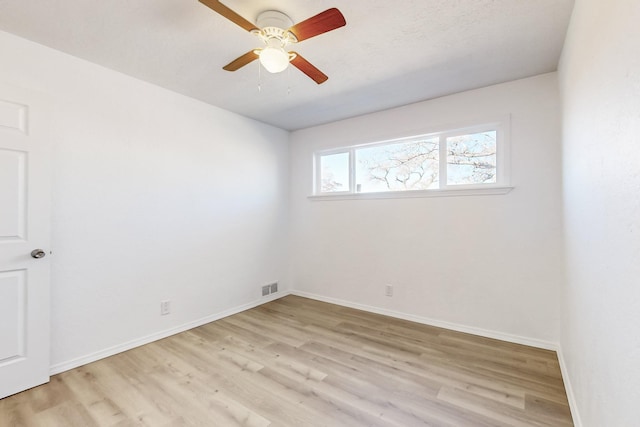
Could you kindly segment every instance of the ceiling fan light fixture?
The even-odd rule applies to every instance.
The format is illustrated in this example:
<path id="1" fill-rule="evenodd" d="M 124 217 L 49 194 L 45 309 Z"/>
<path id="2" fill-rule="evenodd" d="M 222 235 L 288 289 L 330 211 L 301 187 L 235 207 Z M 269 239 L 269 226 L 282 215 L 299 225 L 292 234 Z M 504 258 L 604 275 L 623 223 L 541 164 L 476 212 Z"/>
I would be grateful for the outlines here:
<path id="1" fill-rule="evenodd" d="M 273 47 L 269 46 L 262 49 L 259 54 L 259 60 L 262 65 L 268 72 L 273 73 L 278 73 L 284 71 L 287 67 L 289 63 L 290 56 L 283 48 L 279 47 Z"/>
<path id="2" fill-rule="evenodd" d="M 336 8 L 330 8 L 294 25 L 291 19 L 282 12 L 271 10 L 264 11 L 257 16 L 257 26 L 225 5 L 219 0 L 198 0 L 203 4 L 240 27 L 260 38 L 266 47 L 252 50 L 242 55 L 223 67 L 227 71 L 235 71 L 256 60 L 270 73 L 278 73 L 287 69 L 289 63 L 309 77 L 318 84 L 324 83 L 328 77 L 307 60 L 294 51 L 287 52 L 285 48 L 292 44 L 332 31 L 346 25 L 346 20 L 340 11 Z"/>

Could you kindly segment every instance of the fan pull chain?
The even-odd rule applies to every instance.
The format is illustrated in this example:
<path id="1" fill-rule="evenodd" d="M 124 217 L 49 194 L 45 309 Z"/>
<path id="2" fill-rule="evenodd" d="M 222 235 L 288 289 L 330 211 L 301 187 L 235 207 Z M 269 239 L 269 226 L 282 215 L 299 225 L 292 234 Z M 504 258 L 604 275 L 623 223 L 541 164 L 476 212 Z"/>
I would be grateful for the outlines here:
<path id="1" fill-rule="evenodd" d="M 261 68 L 262 68 L 260 63 L 258 60 L 258 92 L 261 93 Z"/>
<path id="2" fill-rule="evenodd" d="M 288 66 L 287 69 L 287 95 L 290 95 L 291 93 L 291 81 L 290 74 L 291 66 Z"/>

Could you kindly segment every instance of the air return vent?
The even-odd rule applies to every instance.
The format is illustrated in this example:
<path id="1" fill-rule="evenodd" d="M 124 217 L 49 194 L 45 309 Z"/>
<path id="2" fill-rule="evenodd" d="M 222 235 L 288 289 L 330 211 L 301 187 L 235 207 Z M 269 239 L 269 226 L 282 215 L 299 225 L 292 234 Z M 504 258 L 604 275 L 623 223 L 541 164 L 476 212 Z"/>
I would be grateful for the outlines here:
<path id="1" fill-rule="evenodd" d="M 279 283 L 275 282 L 270 284 L 262 286 L 261 288 L 262 292 L 262 296 L 267 296 L 271 294 L 276 293 L 278 290 L 278 284 Z"/>

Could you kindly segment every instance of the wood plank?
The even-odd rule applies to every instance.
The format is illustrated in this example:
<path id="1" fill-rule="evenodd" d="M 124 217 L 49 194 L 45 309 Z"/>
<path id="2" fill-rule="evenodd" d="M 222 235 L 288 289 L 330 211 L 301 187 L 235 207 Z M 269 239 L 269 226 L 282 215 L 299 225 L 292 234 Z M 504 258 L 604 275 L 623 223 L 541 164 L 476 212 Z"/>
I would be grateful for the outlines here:
<path id="1" fill-rule="evenodd" d="M 55 376 L 50 383 L 0 400 L 0 427 L 52 425 L 85 426 L 159 426 L 208 425 L 261 427 L 274 426 L 380 427 L 431 426 L 572 426 L 572 422 L 557 358 L 554 352 L 456 332 L 294 296 L 289 296 L 255 308 Z"/>

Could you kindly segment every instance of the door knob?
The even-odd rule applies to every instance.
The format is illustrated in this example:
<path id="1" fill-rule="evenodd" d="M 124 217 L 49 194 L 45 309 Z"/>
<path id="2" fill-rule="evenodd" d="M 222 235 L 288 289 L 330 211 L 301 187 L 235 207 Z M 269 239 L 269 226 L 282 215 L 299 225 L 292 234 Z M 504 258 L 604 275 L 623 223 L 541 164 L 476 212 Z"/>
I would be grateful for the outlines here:
<path id="1" fill-rule="evenodd" d="M 34 258 L 39 259 L 45 257 L 46 253 L 44 250 L 40 249 L 33 249 L 35 250 L 31 251 L 31 256 Z"/>

